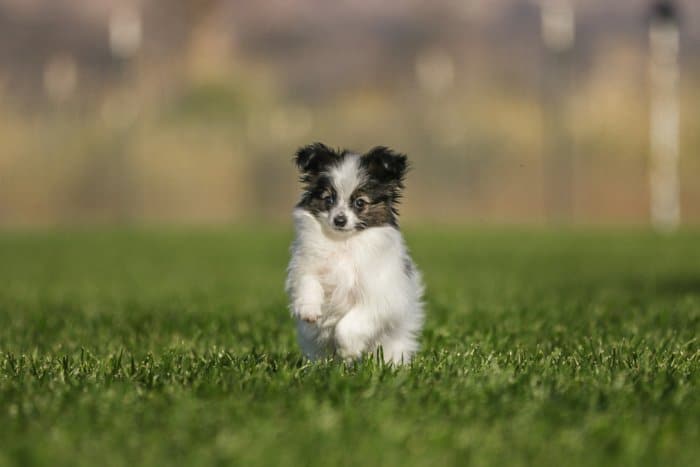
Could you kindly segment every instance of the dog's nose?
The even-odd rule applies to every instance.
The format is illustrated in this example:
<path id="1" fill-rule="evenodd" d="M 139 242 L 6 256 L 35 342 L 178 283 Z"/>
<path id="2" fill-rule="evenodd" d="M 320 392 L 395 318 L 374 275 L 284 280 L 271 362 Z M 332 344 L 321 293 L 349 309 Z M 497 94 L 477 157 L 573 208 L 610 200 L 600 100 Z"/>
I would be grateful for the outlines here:
<path id="1" fill-rule="evenodd" d="M 338 215 L 334 217 L 333 222 L 336 227 L 344 227 L 347 223 L 347 217 L 343 214 L 338 214 Z"/>

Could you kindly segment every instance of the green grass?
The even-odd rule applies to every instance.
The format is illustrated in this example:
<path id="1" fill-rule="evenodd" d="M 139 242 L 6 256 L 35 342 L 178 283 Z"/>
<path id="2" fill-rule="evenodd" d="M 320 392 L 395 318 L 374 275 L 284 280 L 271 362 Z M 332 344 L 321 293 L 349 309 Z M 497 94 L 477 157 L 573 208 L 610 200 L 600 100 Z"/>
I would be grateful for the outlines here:
<path id="1" fill-rule="evenodd" d="M 350 367 L 335 363 L 308 364 L 298 353 L 282 287 L 290 235 L 287 231 L 237 231 L 6 233 L 0 235 L 0 465 L 118 465 L 217 464 L 289 466 L 392 465 L 700 465 L 700 235 L 690 232 L 668 237 L 642 233 L 477 232 L 410 230 L 407 239 L 427 280 L 427 322 L 420 355 L 409 368 L 396 369 L 369 361 Z"/>

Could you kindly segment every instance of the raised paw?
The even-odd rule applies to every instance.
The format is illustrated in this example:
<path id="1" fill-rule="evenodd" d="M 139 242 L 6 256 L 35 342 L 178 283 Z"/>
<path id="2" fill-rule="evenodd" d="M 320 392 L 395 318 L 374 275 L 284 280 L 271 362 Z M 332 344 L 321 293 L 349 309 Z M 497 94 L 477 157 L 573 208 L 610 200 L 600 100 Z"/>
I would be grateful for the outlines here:
<path id="1" fill-rule="evenodd" d="M 297 318 L 308 323 L 312 324 L 317 322 L 321 317 L 321 307 L 317 305 L 299 304 L 294 307 L 294 313 Z"/>

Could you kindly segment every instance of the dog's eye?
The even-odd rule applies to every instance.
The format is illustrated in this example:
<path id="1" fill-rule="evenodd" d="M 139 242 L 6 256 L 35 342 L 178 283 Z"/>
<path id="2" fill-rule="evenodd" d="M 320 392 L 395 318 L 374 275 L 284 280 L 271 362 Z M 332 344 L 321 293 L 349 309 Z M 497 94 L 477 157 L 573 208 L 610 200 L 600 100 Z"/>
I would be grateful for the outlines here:
<path id="1" fill-rule="evenodd" d="M 329 195 L 324 196 L 322 199 L 327 208 L 329 208 L 333 206 L 335 202 L 334 196 L 329 194 Z"/>
<path id="2" fill-rule="evenodd" d="M 366 205 L 366 201 L 362 198 L 356 198 L 354 202 L 354 207 L 359 210 L 362 210 Z"/>

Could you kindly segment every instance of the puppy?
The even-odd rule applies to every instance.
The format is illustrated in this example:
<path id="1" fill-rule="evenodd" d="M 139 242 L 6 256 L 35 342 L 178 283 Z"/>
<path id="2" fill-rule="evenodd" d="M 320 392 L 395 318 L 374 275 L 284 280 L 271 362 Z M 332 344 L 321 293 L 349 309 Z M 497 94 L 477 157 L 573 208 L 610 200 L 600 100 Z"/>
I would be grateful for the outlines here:
<path id="1" fill-rule="evenodd" d="M 381 347 L 384 360 L 398 364 L 409 362 L 418 349 L 418 336 L 423 325 L 422 286 L 421 277 L 408 252 L 398 226 L 397 204 L 401 196 L 407 165 L 407 157 L 384 147 L 377 147 L 362 155 L 346 151 L 335 151 L 319 142 L 299 149 L 295 158 L 305 189 L 293 213 L 296 236 L 291 248 L 291 258 L 286 285 L 292 315 L 297 321 L 298 340 L 303 353 L 313 361 L 333 354 L 347 361 L 358 360 L 364 353 L 373 353 Z"/>

